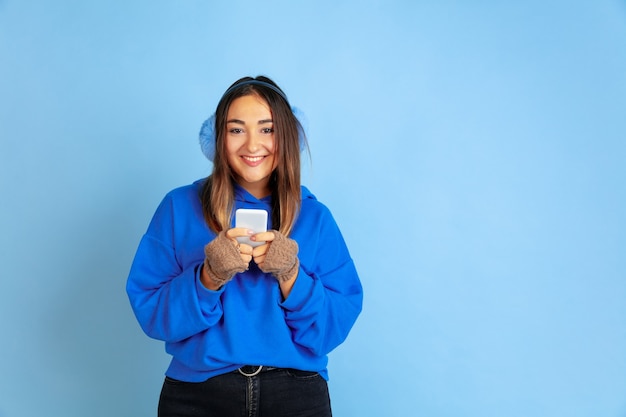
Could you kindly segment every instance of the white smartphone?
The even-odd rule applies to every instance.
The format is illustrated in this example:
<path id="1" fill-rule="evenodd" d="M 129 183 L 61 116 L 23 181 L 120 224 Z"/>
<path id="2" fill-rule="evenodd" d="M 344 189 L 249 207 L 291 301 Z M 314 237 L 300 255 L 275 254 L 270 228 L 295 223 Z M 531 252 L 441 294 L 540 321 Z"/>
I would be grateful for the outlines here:
<path id="1" fill-rule="evenodd" d="M 267 231 L 268 212 L 266 210 L 256 209 L 237 209 L 235 213 L 235 227 L 246 228 L 258 233 Z M 252 241 L 247 237 L 236 237 L 238 242 L 250 245 L 254 247 L 259 246 L 265 243 L 263 240 L 262 242 L 256 241 Z"/>

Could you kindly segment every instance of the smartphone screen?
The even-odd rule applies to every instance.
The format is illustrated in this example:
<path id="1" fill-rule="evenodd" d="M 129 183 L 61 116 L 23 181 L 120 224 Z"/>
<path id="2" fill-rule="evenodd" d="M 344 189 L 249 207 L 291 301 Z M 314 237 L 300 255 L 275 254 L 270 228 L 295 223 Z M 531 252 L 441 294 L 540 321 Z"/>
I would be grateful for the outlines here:
<path id="1" fill-rule="evenodd" d="M 268 212 L 266 210 L 256 209 L 237 209 L 235 213 L 235 227 L 246 228 L 252 230 L 256 233 L 265 232 L 267 229 Z M 247 237 L 237 237 L 238 242 L 250 245 L 254 247 L 264 244 L 265 242 L 252 241 Z"/>

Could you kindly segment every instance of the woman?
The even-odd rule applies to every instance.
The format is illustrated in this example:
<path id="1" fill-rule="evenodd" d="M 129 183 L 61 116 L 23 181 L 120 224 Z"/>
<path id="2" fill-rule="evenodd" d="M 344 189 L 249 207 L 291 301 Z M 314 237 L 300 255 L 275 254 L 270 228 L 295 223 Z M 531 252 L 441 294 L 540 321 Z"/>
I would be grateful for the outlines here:
<path id="1" fill-rule="evenodd" d="M 332 215 L 300 182 L 300 152 L 306 145 L 303 130 L 282 90 L 267 77 L 247 78 L 236 81 L 221 98 L 215 114 L 204 123 L 200 136 L 203 151 L 213 162 L 213 172 L 209 177 L 172 191 L 162 201 L 139 245 L 127 283 L 127 292 L 137 319 L 148 336 L 165 341 L 166 350 L 173 358 L 167 371 L 159 403 L 159 416 L 331 416 L 327 383 L 327 354 L 345 340 L 362 308 L 362 289 L 355 267 Z M 269 213 L 268 231 L 257 233 L 233 226 L 234 211 L 240 208 L 264 209 Z M 240 237 L 247 237 L 259 246 L 237 242 Z"/>

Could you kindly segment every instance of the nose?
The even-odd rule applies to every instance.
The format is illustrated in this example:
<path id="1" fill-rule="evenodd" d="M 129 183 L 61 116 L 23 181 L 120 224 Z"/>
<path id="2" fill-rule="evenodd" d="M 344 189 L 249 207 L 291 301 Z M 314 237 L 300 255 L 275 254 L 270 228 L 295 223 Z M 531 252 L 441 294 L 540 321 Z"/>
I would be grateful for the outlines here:
<path id="1" fill-rule="evenodd" d="M 261 135 L 257 132 L 252 131 L 247 133 L 246 138 L 245 147 L 248 152 L 253 153 L 259 150 L 261 146 L 262 141 L 261 140 Z"/>

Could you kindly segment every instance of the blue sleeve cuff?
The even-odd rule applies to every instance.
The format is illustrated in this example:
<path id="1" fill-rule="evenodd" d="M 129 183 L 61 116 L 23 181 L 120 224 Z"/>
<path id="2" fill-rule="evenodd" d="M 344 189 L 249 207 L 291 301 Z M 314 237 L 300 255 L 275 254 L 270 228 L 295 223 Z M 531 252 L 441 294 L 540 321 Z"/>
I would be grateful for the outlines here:
<path id="1" fill-rule="evenodd" d="M 195 278 L 196 290 L 198 297 L 199 306 L 203 315 L 207 318 L 212 317 L 214 321 L 215 316 L 221 316 L 222 312 L 220 300 L 221 295 L 224 291 L 224 286 L 215 291 L 207 288 L 202 284 L 200 277 L 202 264 L 201 264 L 195 268 Z"/>
<path id="2" fill-rule="evenodd" d="M 306 304 L 310 304 L 316 293 L 317 293 L 316 288 L 319 284 L 319 281 L 310 276 L 300 267 L 296 281 L 288 297 L 281 303 L 280 302 L 281 307 L 289 311 L 300 311 Z"/>

